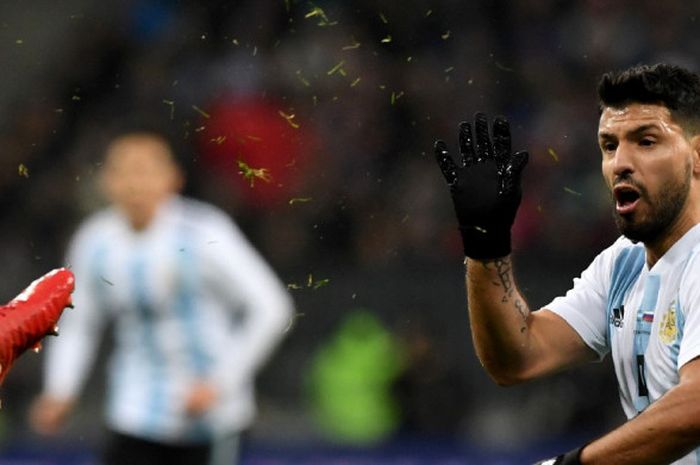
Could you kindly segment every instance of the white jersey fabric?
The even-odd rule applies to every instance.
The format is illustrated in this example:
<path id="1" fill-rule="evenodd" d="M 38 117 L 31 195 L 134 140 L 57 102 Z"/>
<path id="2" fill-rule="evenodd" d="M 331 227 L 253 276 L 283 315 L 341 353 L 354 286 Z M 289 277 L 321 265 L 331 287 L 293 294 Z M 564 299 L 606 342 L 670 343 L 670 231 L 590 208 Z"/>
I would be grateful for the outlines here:
<path id="1" fill-rule="evenodd" d="M 76 277 L 75 309 L 59 322 L 61 335 L 47 346 L 46 392 L 61 397 L 77 397 L 88 375 L 101 337 L 101 328 L 110 318 L 114 318 L 115 344 L 110 361 L 107 400 L 107 425 L 116 431 L 142 438 L 166 442 L 202 441 L 239 431 L 250 425 L 255 413 L 253 382 L 255 373 L 284 334 L 292 315 L 292 302 L 287 290 L 227 215 L 210 205 L 176 196 L 164 204 L 147 230 L 133 231 L 124 216 L 112 208 L 98 212 L 84 222 L 75 235 L 69 248 L 68 262 Z M 215 383 L 219 396 L 213 409 L 201 416 L 188 416 L 184 410 L 185 398 L 196 380 L 207 380 Z"/>
<path id="2" fill-rule="evenodd" d="M 622 237 L 596 257 L 589 267 L 574 282 L 574 286 L 564 297 L 558 297 L 545 307 L 563 317 L 601 358 L 611 351 L 618 383 L 621 402 L 627 417 L 631 419 L 679 383 L 679 369 L 700 354 L 700 226 L 696 225 L 678 241 L 649 269 L 647 264 L 644 246 Z M 700 449 L 673 463 L 677 465 L 700 465 Z"/>

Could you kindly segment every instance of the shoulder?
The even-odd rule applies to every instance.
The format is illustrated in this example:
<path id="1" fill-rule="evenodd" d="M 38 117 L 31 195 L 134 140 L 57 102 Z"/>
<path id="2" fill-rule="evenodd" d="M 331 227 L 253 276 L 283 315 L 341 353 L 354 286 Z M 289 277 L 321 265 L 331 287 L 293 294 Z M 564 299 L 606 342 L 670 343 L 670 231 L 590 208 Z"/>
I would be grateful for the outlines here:
<path id="1" fill-rule="evenodd" d="M 645 255 L 645 250 L 643 244 L 634 242 L 621 235 L 618 239 L 600 253 L 595 259 L 593 264 L 602 271 L 612 272 L 616 265 L 622 262 L 628 262 L 627 266 L 640 261 L 643 263 Z"/>
<path id="2" fill-rule="evenodd" d="M 107 236 L 116 231 L 119 227 L 121 223 L 121 218 L 115 209 L 111 208 L 106 208 L 93 213 L 81 222 L 73 235 L 73 241 L 80 240 L 86 240 L 91 238 Z"/>
<path id="3" fill-rule="evenodd" d="M 608 253 L 614 256 L 618 256 L 622 251 L 635 249 L 644 250 L 644 247 L 642 243 L 636 243 L 624 236 L 619 236 L 610 246 L 605 249 L 602 253 Z"/>
<path id="4" fill-rule="evenodd" d="M 178 221 L 184 226 L 198 232 L 209 233 L 236 230 L 237 228 L 232 218 L 220 208 L 205 202 L 186 197 L 179 197 L 174 199 L 173 210 Z"/>
<path id="5" fill-rule="evenodd" d="M 116 210 L 112 208 L 107 208 L 93 213 L 81 222 L 73 234 L 70 240 L 67 251 L 67 255 L 72 263 L 79 259 L 79 257 L 87 257 L 109 245 L 116 242 L 116 237 L 123 226 L 123 220 Z"/>
<path id="6" fill-rule="evenodd" d="M 688 252 L 687 259 L 683 265 L 683 270 L 681 276 L 681 287 L 688 287 L 686 286 L 696 287 L 700 282 L 700 243 L 693 246 L 693 248 Z"/>

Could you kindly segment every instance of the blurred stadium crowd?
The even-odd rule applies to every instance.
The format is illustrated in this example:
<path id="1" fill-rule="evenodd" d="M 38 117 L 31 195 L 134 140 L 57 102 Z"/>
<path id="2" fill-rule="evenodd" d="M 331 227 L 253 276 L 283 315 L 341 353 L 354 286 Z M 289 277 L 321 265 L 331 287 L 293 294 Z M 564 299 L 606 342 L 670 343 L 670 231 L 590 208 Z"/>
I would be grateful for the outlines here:
<path id="1" fill-rule="evenodd" d="M 308 383 L 315 357 L 328 345 L 348 315 L 362 308 L 376 316 L 397 341 L 401 356 L 390 397 L 399 407 L 393 434 L 432 436 L 495 446 L 518 446 L 547 437 L 594 434 L 622 419 L 610 367 L 604 363 L 527 386 L 495 390 L 473 356 L 464 304 L 461 249 L 446 189 L 432 158 L 433 139 L 443 138 L 456 149 L 457 124 L 478 110 L 510 117 L 515 148 L 531 151 L 524 181 L 525 196 L 515 227 L 517 270 L 532 306 L 542 305 L 564 290 L 594 255 L 616 237 L 599 169 L 595 135 L 597 120 L 595 85 L 601 72 L 644 62 L 671 61 L 697 70 L 699 5 L 679 1 L 609 1 L 505 0 L 399 2 L 389 1 L 314 1 L 134 0 L 130 1 L 2 2 L 0 40 L 4 66 L 0 96 L 0 255 L 4 264 L 0 289 L 7 300 L 34 277 L 62 263 L 65 243 L 82 217 L 100 204 L 93 176 L 106 130 L 117 119 L 145 113 L 174 131 L 188 169 L 188 194 L 214 203 L 230 213 L 290 287 L 299 311 L 290 334 L 260 378 L 260 416 L 251 436 L 264 441 L 306 441 L 324 437 L 312 414 L 314 402 Z M 25 424 L 26 402 L 38 391 L 39 358 L 28 354 L 3 387 L 2 436 L 5 444 L 32 438 Z M 71 435 L 90 438 L 100 404 L 94 401 L 78 414 Z"/>

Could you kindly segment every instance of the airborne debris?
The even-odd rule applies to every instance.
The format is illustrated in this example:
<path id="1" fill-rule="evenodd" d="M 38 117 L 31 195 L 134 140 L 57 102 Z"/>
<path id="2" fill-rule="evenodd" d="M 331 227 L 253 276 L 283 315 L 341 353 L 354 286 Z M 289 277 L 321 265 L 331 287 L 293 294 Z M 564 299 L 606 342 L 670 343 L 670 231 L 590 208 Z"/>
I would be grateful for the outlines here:
<path id="1" fill-rule="evenodd" d="M 310 82 L 301 74 L 301 70 L 297 70 L 296 73 L 296 74 L 298 78 L 306 87 L 310 87 Z"/>
<path id="2" fill-rule="evenodd" d="M 287 114 L 281 110 L 277 111 L 281 117 L 282 116 L 294 129 L 297 129 L 301 126 L 293 121 L 291 121 L 295 118 L 295 114 Z"/>
<path id="3" fill-rule="evenodd" d="M 568 187 L 563 187 L 564 191 L 573 195 L 579 196 L 583 196 L 582 195 L 581 193 L 574 190 Z"/>
<path id="4" fill-rule="evenodd" d="M 345 62 L 346 61 L 342 60 L 341 61 L 330 69 L 327 73 L 329 76 L 334 74 L 337 72 L 342 75 L 345 76 L 346 74 L 343 68 L 343 66 Z"/>
<path id="5" fill-rule="evenodd" d="M 441 35 L 441 37 L 443 40 L 447 40 L 451 35 L 451 30 L 447 30 L 446 32 Z"/>
<path id="6" fill-rule="evenodd" d="M 200 108 L 196 105 L 192 105 L 192 109 L 193 109 L 205 118 L 209 119 L 211 117 L 210 114 L 209 114 Z"/>
<path id="7" fill-rule="evenodd" d="M 311 11 L 308 12 L 305 16 L 306 19 L 314 17 L 319 17 L 319 21 L 317 25 L 322 27 L 331 26 L 338 24 L 338 21 L 330 21 L 322 8 L 314 6 Z"/>
<path id="8" fill-rule="evenodd" d="M 361 45 L 360 41 L 359 43 L 353 36 L 353 43 L 350 45 L 343 46 L 342 49 L 343 51 L 348 50 L 356 49 L 360 47 Z"/>
<path id="9" fill-rule="evenodd" d="M 506 66 L 496 61 L 495 64 L 495 66 L 501 70 L 508 72 L 514 72 L 514 69 Z"/>
<path id="10" fill-rule="evenodd" d="M 25 165 L 22 163 L 20 163 L 18 167 L 18 174 L 26 178 L 29 178 L 29 170 L 26 165 Z"/>
<path id="11" fill-rule="evenodd" d="M 239 159 L 237 162 L 239 170 L 239 174 L 249 181 L 251 187 L 254 187 L 255 180 L 259 179 L 269 183 L 272 179 L 271 176 L 266 168 L 252 168 L 246 163 Z"/>
<path id="12" fill-rule="evenodd" d="M 170 120 L 174 120 L 175 102 L 172 100 L 163 99 L 162 102 L 170 107 Z"/>
<path id="13" fill-rule="evenodd" d="M 398 92 L 392 91 L 391 98 L 391 105 L 394 105 L 398 99 L 402 97 L 404 94 L 404 92 L 402 91 Z"/>
<path id="14" fill-rule="evenodd" d="M 390 34 L 388 35 L 379 42 L 383 43 L 390 43 L 392 41 L 392 37 Z"/>
<path id="15" fill-rule="evenodd" d="M 549 147 L 547 150 L 548 154 L 551 156 L 554 161 L 558 163 L 559 162 L 559 158 L 557 154 L 553 148 Z"/>
<path id="16" fill-rule="evenodd" d="M 296 203 L 305 203 L 309 202 L 313 200 L 312 197 L 294 197 L 296 198 L 291 198 L 288 203 L 290 204 L 288 205 L 292 205 Z"/>
<path id="17" fill-rule="evenodd" d="M 330 283 L 330 278 L 325 278 L 317 280 L 314 280 L 312 273 L 309 273 L 305 284 L 290 283 L 287 285 L 288 289 L 293 290 L 298 290 L 306 288 L 316 290 Z"/>

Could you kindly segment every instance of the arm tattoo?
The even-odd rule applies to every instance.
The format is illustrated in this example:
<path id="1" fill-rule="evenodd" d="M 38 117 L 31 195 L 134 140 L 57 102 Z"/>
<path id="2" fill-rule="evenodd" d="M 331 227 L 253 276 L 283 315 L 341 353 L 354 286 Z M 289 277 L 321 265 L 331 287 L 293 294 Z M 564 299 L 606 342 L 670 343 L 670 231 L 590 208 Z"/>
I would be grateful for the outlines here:
<path id="1" fill-rule="evenodd" d="M 501 299 L 501 303 L 508 303 L 511 299 L 515 308 L 522 318 L 524 323 L 527 319 L 529 312 L 525 304 L 517 293 L 515 293 L 515 286 L 513 280 L 512 264 L 509 257 L 495 259 L 481 262 L 482 266 L 488 270 L 495 270 L 498 276 L 498 281 L 493 282 L 494 286 L 502 287 L 503 291 Z M 521 326 L 521 332 L 526 331 L 526 326 Z M 515 299 L 512 298 L 515 294 Z"/>

